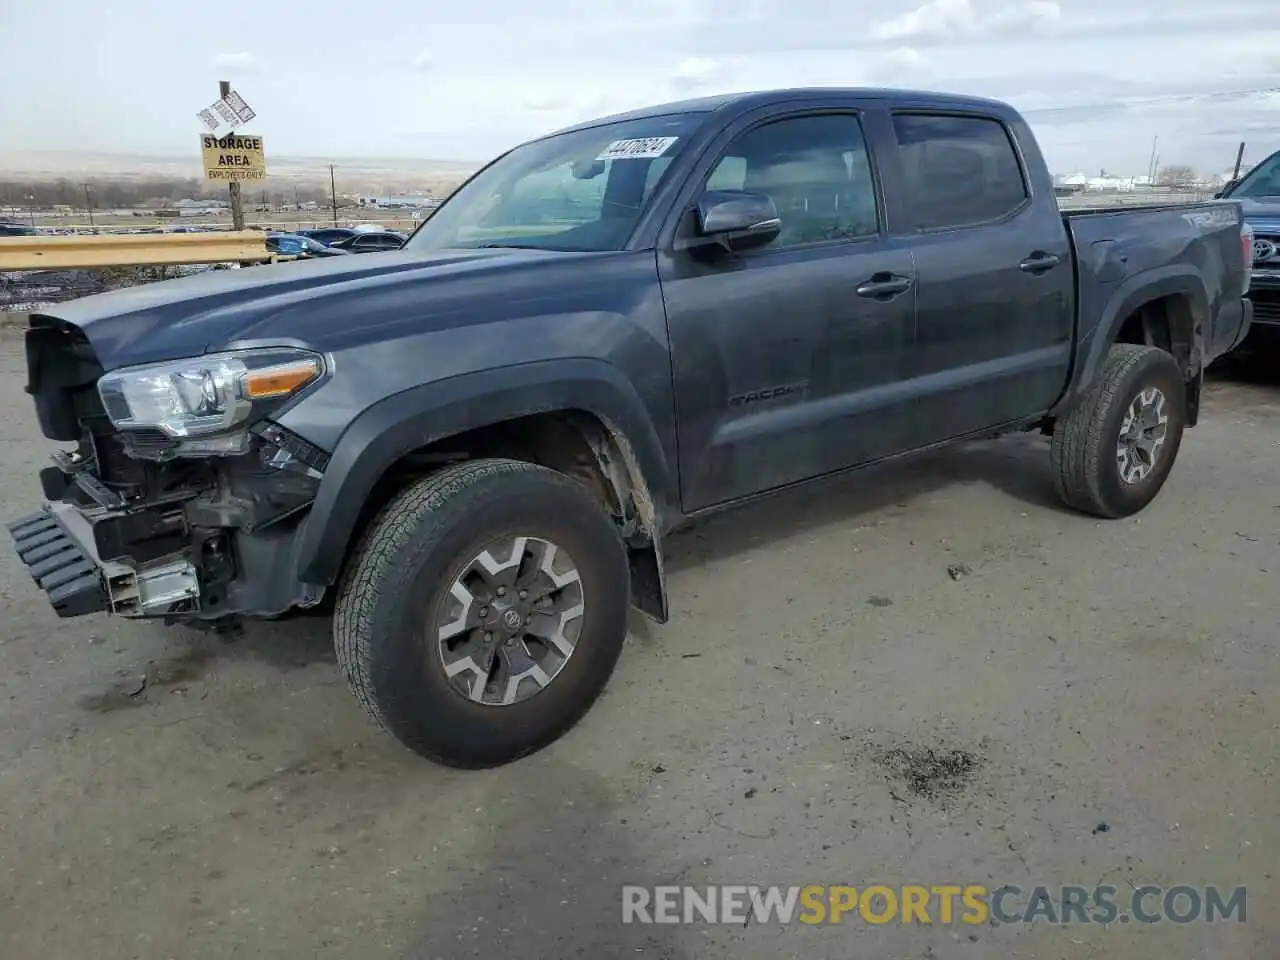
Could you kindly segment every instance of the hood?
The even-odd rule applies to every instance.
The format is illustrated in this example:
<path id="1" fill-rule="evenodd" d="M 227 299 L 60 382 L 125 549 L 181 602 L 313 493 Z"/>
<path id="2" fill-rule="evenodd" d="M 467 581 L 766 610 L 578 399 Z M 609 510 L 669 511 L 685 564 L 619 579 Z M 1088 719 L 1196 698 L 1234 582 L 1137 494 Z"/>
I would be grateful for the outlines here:
<path id="1" fill-rule="evenodd" d="M 356 341 L 394 336 L 396 328 L 450 325 L 486 299 L 538 299 L 541 289 L 565 282 L 561 270 L 545 268 L 555 261 L 576 272 L 581 260 L 612 255 L 504 249 L 420 253 L 402 251 L 290 262 L 203 273 L 99 294 L 60 304 L 44 315 L 74 325 L 86 335 L 104 369 L 197 355 L 248 342 L 303 345 L 323 352 Z"/>
<path id="2" fill-rule="evenodd" d="M 1269 233 L 1280 234 L 1280 196 L 1274 197 L 1242 198 L 1237 201 L 1241 206 L 1243 215 L 1248 223 L 1252 225 L 1257 233 L 1260 228 Z"/>

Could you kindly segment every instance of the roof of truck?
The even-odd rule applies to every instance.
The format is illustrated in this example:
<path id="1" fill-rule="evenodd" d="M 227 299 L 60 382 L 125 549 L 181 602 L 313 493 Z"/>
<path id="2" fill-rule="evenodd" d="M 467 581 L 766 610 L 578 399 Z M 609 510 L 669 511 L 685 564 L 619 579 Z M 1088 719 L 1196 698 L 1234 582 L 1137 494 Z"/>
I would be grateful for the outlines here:
<path id="1" fill-rule="evenodd" d="M 963 109 L 973 109 L 1005 115 L 1013 112 L 1013 108 L 1000 100 L 928 91 L 879 88 L 832 87 L 783 88 L 723 94 L 653 105 L 590 120 L 558 130 L 555 134 L 590 128 L 604 124 L 654 117 L 693 113 L 711 113 L 726 109 L 738 112 L 784 100 L 829 99 L 834 96 L 854 100 L 889 100 L 906 104 Z"/>

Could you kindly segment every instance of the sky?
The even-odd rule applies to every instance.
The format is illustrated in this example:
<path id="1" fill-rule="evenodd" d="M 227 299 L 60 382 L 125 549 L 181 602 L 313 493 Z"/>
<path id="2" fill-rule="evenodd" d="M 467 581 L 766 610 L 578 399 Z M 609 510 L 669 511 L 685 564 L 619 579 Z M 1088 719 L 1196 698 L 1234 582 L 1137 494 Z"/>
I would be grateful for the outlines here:
<path id="1" fill-rule="evenodd" d="M 1216 0 L 877 0 L 468 0 L 452 4 L 435 0 L 221 0 L 215 5 L 179 0 L 0 0 L 0 151 L 67 150 L 176 156 L 196 152 L 197 111 L 217 98 L 217 80 L 229 79 L 259 115 L 245 131 L 262 134 L 270 155 L 484 160 L 522 140 L 599 115 L 704 94 L 789 86 L 872 85 L 974 93 L 1009 100 L 1026 114 L 1056 172 L 1145 174 L 1156 137 L 1160 162 L 1220 171 L 1230 167 L 1238 141 L 1247 141 L 1246 162 L 1280 148 L 1280 19 L 1276 0 Z"/>

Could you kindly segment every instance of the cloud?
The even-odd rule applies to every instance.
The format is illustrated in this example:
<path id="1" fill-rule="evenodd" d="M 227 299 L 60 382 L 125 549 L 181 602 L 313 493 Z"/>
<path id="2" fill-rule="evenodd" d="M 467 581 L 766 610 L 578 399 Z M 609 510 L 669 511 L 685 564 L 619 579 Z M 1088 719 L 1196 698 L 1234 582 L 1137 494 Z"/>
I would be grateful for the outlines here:
<path id="1" fill-rule="evenodd" d="M 564 110 L 570 106 L 570 102 L 565 98 L 546 91 L 531 91 L 525 93 L 521 99 L 522 106 L 527 110 L 538 112 L 554 112 Z"/>
<path id="2" fill-rule="evenodd" d="M 939 76 L 933 60 L 914 47 L 901 46 L 869 61 L 866 81 L 892 85 L 917 86 L 932 82 Z"/>
<path id="3" fill-rule="evenodd" d="M 614 102 L 616 98 L 606 98 L 596 91 L 577 94 L 549 88 L 535 88 L 525 92 L 518 100 L 519 106 L 539 124 L 546 124 L 557 128 L 595 119 L 614 111 L 643 105 L 651 99 L 642 97 L 638 102 Z"/>
<path id="4" fill-rule="evenodd" d="M 722 71 L 722 66 L 719 61 L 704 57 L 692 57 L 684 60 L 676 66 L 671 75 L 671 84 L 679 89 L 689 90 L 704 87 L 717 78 Z"/>
<path id="5" fill-rule="evenodd" d="M 872 38 L 882 40 L 897 40 L 921 37 L 937 37 L 960 33 L 970 33 L 976 30 L 978 20 L 969 0 L 930 0 L 921 6 L 890 20 L 873 23 L 869 31 Z"/>
<path id="6" fill-rule="evenodd" d="M 259 60 L 250 52 L 225 52 L 215 54 L 213 61 L 214 67 L 245 73 L 257 72 L 260 67 Z"/>
<path id="7" fill-rule="evenodd" d="M 1061 20 L 1062 14 L 1060 5 L 1052 0 L 1031 0 L 1029 2 L 1004 8 L 982 23 L 983 27 L 990 30 L 1006 30 L 1018 27 L 1052 23 Z"/>
<path id="8" fill-rule="evenodd" d="M 898 47 L 884 55 L 874 66 L 873 73 L 878 76 L 902 76 L 916 79 L 933 74 L 932 63 L 918 49 L 911 47 Z"/>
<path id="9" fill-rule="evenodd" d="M 43 77 L 40 98 L 0 97 L 0 155 L 19 150 L 107 150 L 188 156 L 189 108 L 180 84 L 152 85 L 156 106 L 123 129 L 94 103 L 127 101 L 154 74 L 154 49 L 199 65 L 238 85 L 264 117 L 270 106 L 273 153 L 281 156 L 354 155 L 483 159 L 519 141 L 588 119 L 650 104 L 723 91 L 806 86 L 877 86 L 931 89 L 1005 99 L 1024 111 L 1056 168 L 1145 172 L 1156 135 L 1163 161 L 1215 168 L 1232 161 L 1239 140 L 1248 140 L 1250 157 L 1280 148 L 1280 118 L 1273 97 L 1195 99 L 1199 94 L 1280 86 L 1280 0 L 972 0 L 878 0 L 874 5 L 805 0 L 565 0 L 540 6 L 517 0 L 468 0 L 435 17 L 427 5 L 393 4 L 395 11 L 347 0 L 309 0 L 310 17 L 299 17 L 297 4 L 226 0 L 218 10 L 250 17 L 254 29 L 219 42 L 190 29 L 179 4 L 158 4 L 145 20 L 104 16 L 91 30 L 66 32 L 61 4 L 0 2 L 0 10 L 22 10 L 19 36 L 59 36 L 61 57 L 87 63 L 103 49 L 113 50 L 113 70 L 94 74 L 47 70 L 48 50 L 36 44 L 6 46 L 6 69 Z M 335 35 L 346 39 L 341 61 L 316 56 Z M 361 117 L 361 123 L 335 126 L 325 121 L 335 113 Z M 403 45 L 388 53 L 388 32 Z"/>
<path id="10" fill-rule="evenodd" d="M 985 15 L 979 13 L 970 0 L 930 0 L 922 5 L 897 17 L 872 24 L 869 34 L 875 40 L 898 40 L 916 38 L 942 38 L 960 36 L 972 36 L 1055 21 L 1061 19 L 1061 7 L 1053 0 L 1033 0 L 1004 7 Z"/>
<path id="11" fill-rule="evenodd" d="M 924 56 L 917 50 L 910 47 L 902 47 L 894 50 L 885 56 L 884 61 L 887 65 L 905 68 L 916 68 L 924 64 Z"/>

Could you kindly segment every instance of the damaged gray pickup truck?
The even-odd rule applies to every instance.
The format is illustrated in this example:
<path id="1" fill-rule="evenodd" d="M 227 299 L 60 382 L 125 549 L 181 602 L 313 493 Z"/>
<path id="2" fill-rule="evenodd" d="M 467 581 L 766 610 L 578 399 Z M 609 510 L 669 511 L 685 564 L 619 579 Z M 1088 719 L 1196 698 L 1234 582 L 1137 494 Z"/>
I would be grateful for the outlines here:
<path id="1" fill-rule="evenodd" d="M 1199 410 L 1204 367 L 1247 334 L 1250 233 L 1236 201 L 1062 215 L 1038 144 L 1020 115 L 1000 102 L 924 93 L 820 89 L 743 94 L 665 105 L 581 125 L 513 148 L 473 176 L 397 252 L 215 272 L 82 299 L 32 317 L 26 336 L 30 391 L 44 436 L 66 445 L 41 474 L 45 504 L 9 526 L 19 555 L 60 616 L 100 613 L 202 625 L 332 607 L 338 664 L 372 717 L 417 753 L 451 765 L 482 766 L 507 762 L 551 743 L 585 714 L 607 683 L 624 643 L 629 605 L 665 621 L 664 537 L 687 521 L 813 480 L 966 439 L 1034 429 L 1048 435 L 1055 485 L 1068 506 L 1098 517 L 1126 517 L 1158 493 Z"/>

